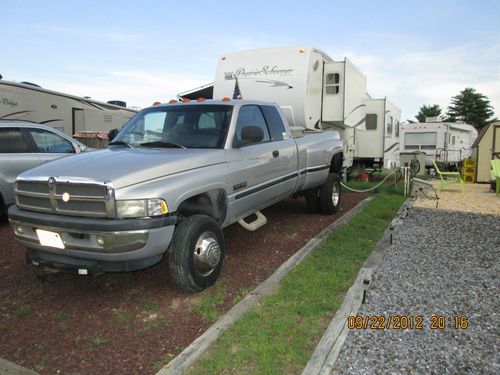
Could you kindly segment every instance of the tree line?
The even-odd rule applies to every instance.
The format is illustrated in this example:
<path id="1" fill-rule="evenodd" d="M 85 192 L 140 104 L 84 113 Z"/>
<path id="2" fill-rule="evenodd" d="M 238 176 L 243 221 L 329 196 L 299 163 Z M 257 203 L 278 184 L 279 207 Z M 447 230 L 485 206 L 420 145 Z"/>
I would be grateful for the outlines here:
<path id="1" fill-rule="evenodd" d="M 425 122 L 426 117 L 442 117 L 444 122 L 452 122 L 461 121 L 473 125 L 478 129 L 480 129 L 496 119 L 492 117 L 494 113 L 489 99 L 484 95 L 476 91 L 474 88 L 468 87 L 463 90 L 457 95 L 451 98 L 451 102 L 447 109 L 445 116 L 443 116 L 443 110 L 438 104 L 428 105 L 423 105 L 415 117 L 420 122 Z M 408 120 L 411 124 L 416 121 Z"/>

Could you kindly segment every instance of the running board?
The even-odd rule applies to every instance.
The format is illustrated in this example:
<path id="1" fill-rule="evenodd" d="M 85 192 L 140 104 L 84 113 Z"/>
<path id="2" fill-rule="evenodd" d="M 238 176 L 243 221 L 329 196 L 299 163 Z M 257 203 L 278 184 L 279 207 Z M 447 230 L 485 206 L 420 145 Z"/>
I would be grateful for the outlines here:
<path id="1" fill-rule="evenodd" d="M 248 223 L 242 218 L 238 219 L 238 223 L 245 229 L 249 231 L 254 231 L 266 224 L 267 224 L 267 220 L 265 216 L 259 211 L 257 211 L 254 213 L 257 217 L 253 222 L 249 223 Z"/>

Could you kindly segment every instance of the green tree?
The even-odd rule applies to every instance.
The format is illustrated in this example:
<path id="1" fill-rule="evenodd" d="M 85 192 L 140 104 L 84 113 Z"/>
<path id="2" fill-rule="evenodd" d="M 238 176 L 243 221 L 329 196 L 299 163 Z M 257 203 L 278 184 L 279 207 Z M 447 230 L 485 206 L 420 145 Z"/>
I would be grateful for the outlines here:
<path id="1" fill-rule="evenodd" d="M 433 105 L 423 105 L 420 109 L 418 113 L 415 117 L 418 121 L 419 122 L 425 122 L 426 117 L 436 117 L 441 115 L 442 111 L 441 107 L 439 105 L 435 104 Z"/>
<path id="2" fill-rule="evenodd" d="M 463 90 L 457 95 L 452 98 L 447 113 L 449 120 L 453 122 L 459 119 L 463 120 L 465 122 L 473 125 L 479 129 L 485 126 L 492 121 L 491 117 L 493 116 L 494 112 L 489 100 L 486 96 L 476 91 L 474 88 L 468 87 Z"/>

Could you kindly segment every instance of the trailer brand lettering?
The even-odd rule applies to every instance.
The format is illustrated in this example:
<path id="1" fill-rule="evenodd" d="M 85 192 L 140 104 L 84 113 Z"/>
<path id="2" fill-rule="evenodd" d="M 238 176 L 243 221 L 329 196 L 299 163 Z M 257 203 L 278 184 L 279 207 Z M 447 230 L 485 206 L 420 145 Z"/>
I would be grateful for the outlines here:
<path id="1" fill-rule="evenodd" d="M 18 104 L 18 103 L 14 101 L 7 98 L 1 98 L 0 101 L 1 104 L 12 107 L 16 107 Z"/>
<path id="2" fill-rule="evenodd" d="M 272 75 L 283 76 L 290 76 L 294 70 L 290 68 L 281 68 L 276 65 L 271 67 L 271 66 L 266 65 L 261 68 L 254 69 L 238 68 L 233 72 L 225 73 L 225 79 L 234 79 L 235 76 L 239 78 L 246 78 L 263 77 Z"/>

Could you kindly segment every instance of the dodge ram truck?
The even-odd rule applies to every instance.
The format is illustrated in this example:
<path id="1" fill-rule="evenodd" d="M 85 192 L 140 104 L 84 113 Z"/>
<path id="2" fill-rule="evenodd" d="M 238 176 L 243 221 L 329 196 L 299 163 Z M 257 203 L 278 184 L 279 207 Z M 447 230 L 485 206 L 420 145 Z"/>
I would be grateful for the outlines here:
<path id="1" fill-rule="evenodd" d="M 9 208 L 9 220 L 17 239 L 27 250 L 27 261 L 44 269 L 90 275 L 143 269 L 159 262 L 167 252 L 170 272 L 175 283 L 184 291 L 199 291 L 215 283 L 222 267 L 225 246 L 222 228 L 237 222 L 249 230 L 255 230 L 267 222 L 260 210 L 291 196 L 304 196 L 309 209 L 327 214 L 336 213 L 340 203 L 340 173 L 342 165 L 342 143 L 336 131 L 293 133 L 277 105 L 268 102 L 222 99 L 167 103 L 143 109 L 126 124 L 106 149 L 56 160 L 22 173 L 15 181 L 15 204 Z"/>

